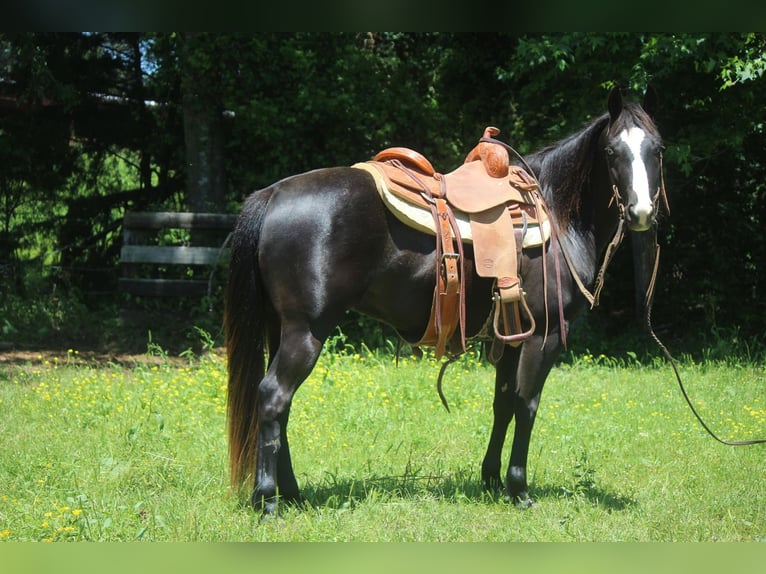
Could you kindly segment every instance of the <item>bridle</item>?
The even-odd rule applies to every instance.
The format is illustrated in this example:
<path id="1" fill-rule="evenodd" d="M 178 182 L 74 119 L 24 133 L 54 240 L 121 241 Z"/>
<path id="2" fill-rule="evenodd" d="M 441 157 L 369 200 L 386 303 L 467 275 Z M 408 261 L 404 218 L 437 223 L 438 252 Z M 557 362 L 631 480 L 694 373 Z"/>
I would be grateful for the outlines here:
<path id="1" fill-rule="evenodd" d="M 611 240 L 607 245 L 603 261 L 595 278 L 594 288 L 592 294 L 585 286 L 576 272 L 571 260 L 563 245 L 559 242 L 561 250 L 579 289 L 589 303 L 592 309 L 598 305 L 601 292 L 605 282 L 606 271 L 623 239 L 625 234 L 624 230 L 627 220 L 625 204 L 618 185 L 611 170 L 608 169 L 609 176 L 613 194 L 608 205 L 616 204 L 618 209 L 618 221 L 616 230 Z M 667 214 L 670 215 L 670 209 L 665 188 L 663 173 L 662 153 L 660 151 L 659 160 L 660 183 L 652 199 L 654 213 L 658 212 L 659 202 L 661 197 Z M 604 151 L 606 156 L 610 155 L 607 147 Z M 656 268 L 652 280 L 653 284 L 656 278 Z M 607 156 L 607 165 L 609 164 Z"/>

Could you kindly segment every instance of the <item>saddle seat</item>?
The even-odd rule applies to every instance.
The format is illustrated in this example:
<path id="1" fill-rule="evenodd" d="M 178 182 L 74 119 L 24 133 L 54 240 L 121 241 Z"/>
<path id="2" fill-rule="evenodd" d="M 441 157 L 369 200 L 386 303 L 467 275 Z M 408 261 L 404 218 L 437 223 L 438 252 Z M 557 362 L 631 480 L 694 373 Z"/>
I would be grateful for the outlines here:
<path id="1" fill-rule="evenodd" d="M 495 338 L 506 344 L 518 345 L 535 330 L 534 321 L 526 306 L 518 270 L 520 248 L 544 244 L 550 238 L 550 222 L 537 184 L 529 174 L 520 167 L 511 165 L 504 145 L 491 138 L 500 131 L 488 126 L 482 139 L 457 169 L 445 174 L 439 173 L 423 155 L 408 148 L 395 147 L 383 150 L 370 161 L 353 165 L 371 173 L 383 202 L 396 217 L 409 226 L 437 237 L 437 281 L 429 324 L 423 338 L 415 345 L 432 345 L 436 347 L 436 356 L 441 358 L 459 323 L 461 327 L 461 348 L 465 350 L 465 315 L 462 246 L 464 242 L 473 244 L 477 275 L 496 279 L 496 299 L 493 324 Z M 525 308 L 531 327 L 522 331 L 519 304 Z M 504 328 L 499 325 L 499 315 L 503 317 Z"/>

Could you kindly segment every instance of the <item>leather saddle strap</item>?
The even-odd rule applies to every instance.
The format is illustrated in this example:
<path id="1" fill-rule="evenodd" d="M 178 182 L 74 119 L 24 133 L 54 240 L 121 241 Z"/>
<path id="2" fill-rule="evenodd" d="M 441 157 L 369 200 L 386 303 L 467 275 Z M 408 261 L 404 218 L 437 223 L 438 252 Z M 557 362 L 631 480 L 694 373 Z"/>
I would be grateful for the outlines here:
<path id="1" fill-rule="evenodd" d="M 464 261 L 462 240 L 454 213 L 446 200 L 446 180 L 437 172 L 432 177 L 440 182 L 439 197 L 435 197 L 419 175 L 410 170 L 395 158 L 389 162 L 408 176 L 421 190 L 421 195 L 430 207 L 436 228 L 436 282 L 430 317 L 425 333 L 417 345 L 435 345 L 437 359 L 444 355 L 447 343 L 452 336 L 459 322 L 461 329 L 461 349 L 465 352 L 465 300 L 464 275 L 462 267 Z"/>
<path id="2" fill-rule="evenodd" d="M 455 294 L 459 293 L 459 284 L 458 259 L 459 255 L 454 248 L 450 215 L 451 210 L 444 199 L 438 198 L 435 201 L 435 207 L 437 215 L 441 248 L 440 260 L 437 264 L 443 267 L 443 271 L 445 275 L 445 294 Z"/>
<path id="3" fill-rule="evenodd" d="M 497 277 L 497 284 L 502 304 L 515 303 L 524 295 L 522 291 L 517 252 L 518 246 L 515 241 L 515 233 L 509 233 L 508 238 L 513 240 L 512 248 L 506 249 L 506 255 L 508 262 L 508 270 L 516 275 Z M 513 212 L 518 213 L 520 219 L 521 210 L 518 204 L 514 202 L 509 202 L 506 206 L 507 210 L 503 213 L 502 217 L 508 217 L 512 219 Z"/>
<path id="4" fill-rule="evenodd" d="M 465 299 L 466 295 L 465 286 L 465 266 L 464 248 L 459 226 L 453 210 L 447 203 L 446 210 L 457 250 L 457 261 L 456 263 L 459 276 L 458 317 L 458 323 L 460 327 L 460 336 L 461 350 L 464 354 L 466 350 L 466 336 L 465 332 L 466 324 L 466 308 Z M 445 199 L 447 195 L 446 184 L 446 179 L 439 174 L 437 177 L 440 181 L 441 197 Z"/>
<path id="5" fill-rule="evenodd" d="M 451 337 L 460 321 L 461 310 L 460 305 L 464 292 L 461 288 L 462 281 L 460 272 L 462 243 L 457 239 L 458 250 L 455 249 L 455 241 L 453 241 L 453 225 L 454 217 L 446 201 L 441 198 L 436 198 L 434 208 L 439 233 L 437 241 L 437 276 L 441 279 L 436 282 L 438 291 L 435 295 L 436 311 L 435 315 L 437 336 L 436 355 L 438 359 L 445 353 L 447 342 Z"/>
<path id="6" fill-rule="evenodd" d="M 458 254 L 453 247 L 453 237 L 450 227 L 450 209 L 446 202 L 438 203 L 434 201 L 430 203 L 437 230 L 436 239 L 436 281 L 429 320 L 424 334 L 415 345 L 435 346 L 436 359 L 441 358 L 446 352 L 447 343 L 453 335 L 462 314 L 459 308 L 464 294 L 461 264 L 458 258 L 462 261 L 462 244 L 458 241 Z"/>
<path id="7" fill-rule="evenodd" d="M 567 340 L 566 323 L 564 311 L 560 265 L 558 252 L 555 248 L 557 241 L 555 225 L 551 225 L 551 250 L 553 254 L 554 260 L 557 300 L 560 331 L 560 336 L 563 348 L 567 350 Z M 545 318 L 545 333 L 542 346 L 545 347 L 549 330 L 548 278 L 546 250 L 544 245 L 542 251 L 543 283 Z M 539 188 L 532 192 L 532 196 L 538 218 L 542 221 L 542 214 L 545 213 L 552 222 L 545 203 L 540 193 Z"/>
<path id="8" fill-rule="evenodd" d="M 559 256 L 559 250 L 555 249 L 557 244 L 561 246 L 557 237 L 556 225 L 551 225 L 551 249 L 554 261 L 557 299 L 560 329 L 560 336 L 563 348 L 567 351 L 567 332 L 564 311 L 561 272 L 561 266 Z M 545 249 L 543 249 L 543 280 L 545 295 L 546 328 L 543 348 L 547 340 L 548 328 L 548 315 L 547 284 L 547 264 L 545 260 Z M 562 247 L 560 252 L 564 253 Z"/>
<path id="9" fill-rule="evenodd" d="M 421 188 L 421 195 L 427 202 L 431 202 L 432 192 L 426 183 L 424 183 L 420 176 L 408 168 L 398 159 L 394 159 L 389 161 L 391 165 L 397 168 L 409 177 L 417 186 Z M 434 173 L 432 177 L 435 179 L 443 180 L 442 176 L 438 173 Z M 441 188 L 442 197 L 445 197 L 444 189 L 442 184 Z"/>

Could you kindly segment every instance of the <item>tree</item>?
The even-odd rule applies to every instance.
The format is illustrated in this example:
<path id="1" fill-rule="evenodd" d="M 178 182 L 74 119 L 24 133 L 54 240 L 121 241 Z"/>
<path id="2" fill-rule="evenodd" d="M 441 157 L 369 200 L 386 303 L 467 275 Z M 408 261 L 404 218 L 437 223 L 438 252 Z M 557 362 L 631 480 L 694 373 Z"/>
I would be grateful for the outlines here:
<path id="1" fill-rule="evenodd" d="M 189 210 L 199 212 L 220 212 L 224 210 L 225 188 L 223 125 L 222 61 L 225 44 L 219 35 L 207 33 L 177 33 L 181 89 L 186 166 L 186 190 Z"/>

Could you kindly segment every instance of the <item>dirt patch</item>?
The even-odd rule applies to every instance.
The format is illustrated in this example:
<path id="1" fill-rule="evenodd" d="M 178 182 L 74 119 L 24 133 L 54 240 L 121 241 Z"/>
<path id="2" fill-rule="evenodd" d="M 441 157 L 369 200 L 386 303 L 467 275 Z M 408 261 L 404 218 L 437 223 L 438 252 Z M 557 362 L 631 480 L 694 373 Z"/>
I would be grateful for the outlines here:
<path id="1" fill-rule="evenodd" d="M 63 364 L 70 362 L 97 366 L 110 364 L 128 367 L 170 364 L 180 366 L 189 364 L 189 358 L 178 356 L 159 356 L 146 353 L 136 353 L 105 350 L 82 350 L 41 348 L 41 349 L 0 349 L 0 366 L 39 364 L 45 362 Z M 223 358 L 226 352 L 222 347 L 213 351 L 215 355 Z"/>

